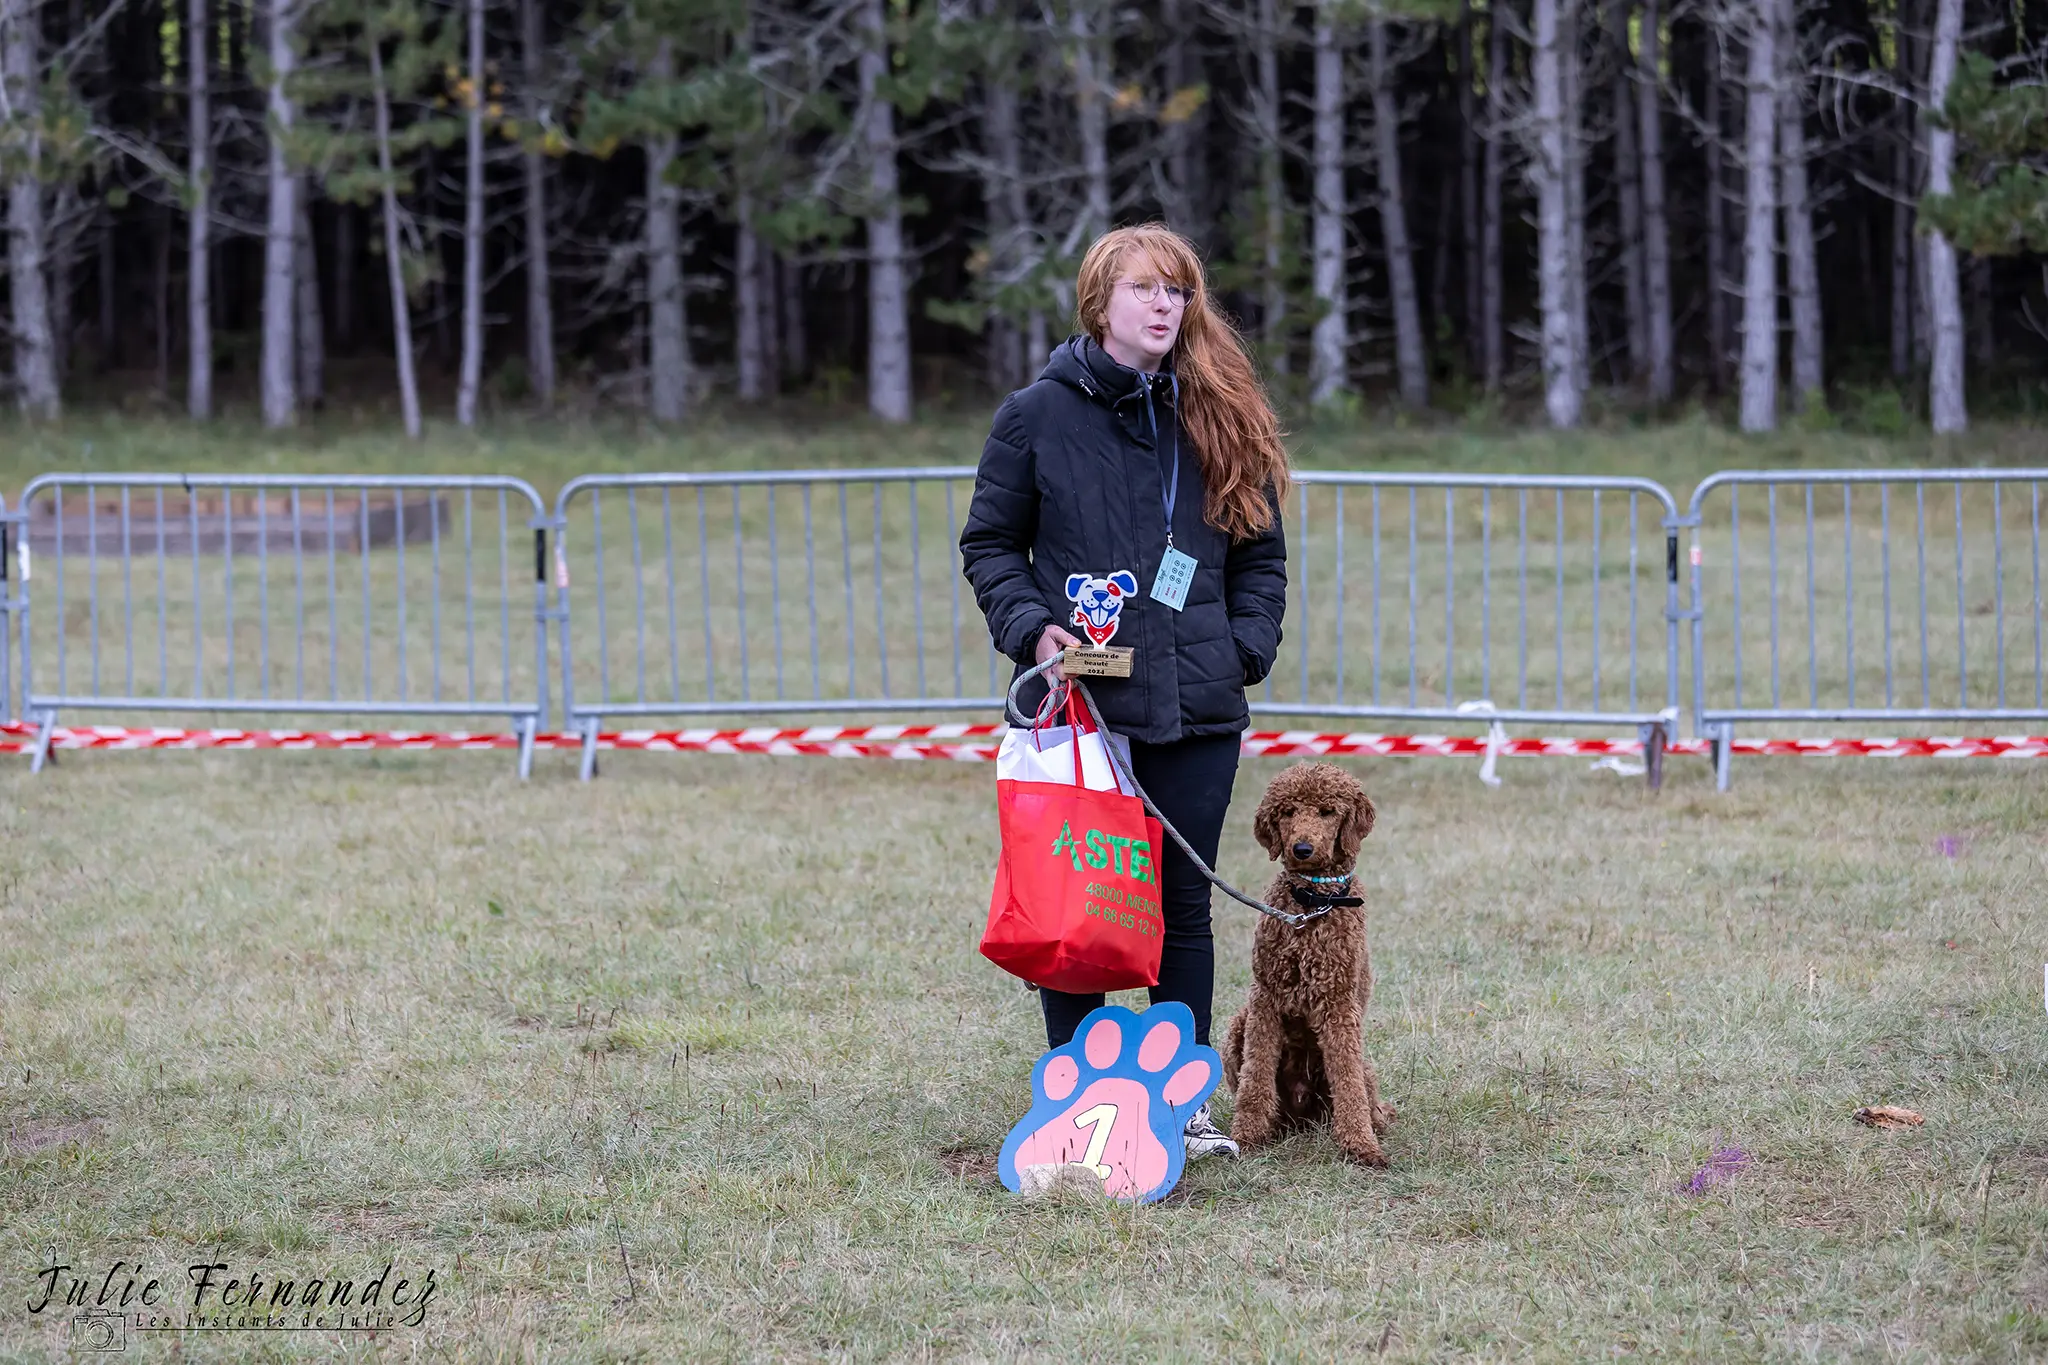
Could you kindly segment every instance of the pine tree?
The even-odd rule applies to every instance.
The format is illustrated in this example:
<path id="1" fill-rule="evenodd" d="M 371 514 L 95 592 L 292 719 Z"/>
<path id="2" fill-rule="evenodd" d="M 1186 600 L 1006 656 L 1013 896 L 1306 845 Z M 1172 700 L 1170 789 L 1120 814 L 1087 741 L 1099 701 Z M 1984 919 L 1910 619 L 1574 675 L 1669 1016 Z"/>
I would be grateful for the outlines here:
<path id="1" fill-rule="evenodd" d="M 461 26 L 425 10 L 418 0 L 327 0 L 316 12 L 320 27 L 307 33 L 323 52 L 323 61 L 298 73 L 291 92 L 304 104 L 369 104 L 369 127 L 335 121 L 303 122 L 297 135 L 302 156 L 318 170 L 327 196 L 344 205 L 376 205 L 381 220 L 377 249 L 384 259 L 402 414 L 407 435 L 417 440 L 422 430 L 411 321 L 411 307 L 439 270 L 439 252 L 429 251 L 404 201 L 416 175 L 415 158 L 427 148 L 451 146 L 463 125 L 446 111 L 450 101 L 446 74 L 462 35 Z"/>

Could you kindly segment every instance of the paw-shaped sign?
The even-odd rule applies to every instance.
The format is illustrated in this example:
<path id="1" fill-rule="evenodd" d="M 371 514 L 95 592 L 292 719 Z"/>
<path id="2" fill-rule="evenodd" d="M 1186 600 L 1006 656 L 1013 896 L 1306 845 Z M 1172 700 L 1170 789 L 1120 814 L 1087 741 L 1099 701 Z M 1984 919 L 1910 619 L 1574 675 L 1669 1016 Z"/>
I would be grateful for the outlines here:
<path id="1" fill-rule="evenodd" d="M 1033 1069 L 1033 1106 L 1006 1139 L 999 1156 L 998 1175 L 1011 1191 L 1045 1187 L 1086 1172 L 1110 1197 L 1148 1203 L 1166 1196 L 1178 1181 L 1185 1161 L 1183 1127 L 1221 1081 L 1220 1057 L 1214 1049 L 1196 1043 L 1193 1016 L 1186 1004 L 1161 1001 L 1140 1014 L 1113 1004 L 1096 1009 L 1081 1022 L 1073 1041 L 1044 1055 Z"/>

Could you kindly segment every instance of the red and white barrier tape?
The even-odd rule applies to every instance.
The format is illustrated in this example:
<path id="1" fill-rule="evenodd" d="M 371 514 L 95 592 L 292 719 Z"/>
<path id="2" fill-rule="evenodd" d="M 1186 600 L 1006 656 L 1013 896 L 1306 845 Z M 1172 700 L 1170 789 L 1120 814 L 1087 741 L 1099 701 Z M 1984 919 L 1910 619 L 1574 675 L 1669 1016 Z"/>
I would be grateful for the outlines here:
<path id="1" fill-rule="evenodd" d="M 938 724 L 601 732 L 597 746 L 603 750 L 972 761 L 992 761 L 1005 727 L 999 724 Z M 51 741 L 57 749 L 508 750 L 517 748 L 517 736 L 507 733 L 197 729 L 58 726 Z M 1987 737 L 1735 739 L 1732 750 L 1739 755 L 1997 757 L 2048 757 L 2048 736 Z M 1362 755 L 1406 757 L 1484 757 L 1485 736 L 1345 734 L 1298 731 L 1252 731 L 1243 737 L 1246 756 L 1303 757 Z M 1640 756 L 1643 746 L 1637 739 L 1591 737 L 1509 737 L 1499 751 L 1502 756 L 1603 757 Z M 0 723 L 0 754 L 33 749 L 34 727 Z M 580 750 L 580 734 L 537 735 L 534 747 L 544 750 Z M 1666 752 L 1677 755 L 1706 755 L 1711 750 L 1704 739 L 1673 740 Z"/>

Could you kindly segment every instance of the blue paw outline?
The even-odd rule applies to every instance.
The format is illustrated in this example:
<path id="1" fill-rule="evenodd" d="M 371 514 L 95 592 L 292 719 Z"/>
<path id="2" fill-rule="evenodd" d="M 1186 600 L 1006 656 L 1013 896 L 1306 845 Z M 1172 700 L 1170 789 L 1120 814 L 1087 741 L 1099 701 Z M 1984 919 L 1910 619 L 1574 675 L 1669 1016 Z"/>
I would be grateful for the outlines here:
<path id="1" fill-rule="evenodd" d="M 1196 1043 L 1192 1011 L 1182 1002 L 1160 1002 L 1141 1013 L 1113 1004 L 1097 1008 L 1082 1021 L 1069 1043 L 1045 1053 L 1033 1067 L 1033 1106 L 1008 1135 L 999 1155 L 998 1173 L 1007 1189 L 1022 1190 L 1025 1170 L 1039 1166 L 1074 1165 L 1093 1173 L 1111 1197 L 1154 1203 L 1174 1189 L 1186 1163 L 1183 1133 L 1187 1120 L 1214 1091 L 1222 1077 L 1220 1057 L 1213 1048 Z"/>

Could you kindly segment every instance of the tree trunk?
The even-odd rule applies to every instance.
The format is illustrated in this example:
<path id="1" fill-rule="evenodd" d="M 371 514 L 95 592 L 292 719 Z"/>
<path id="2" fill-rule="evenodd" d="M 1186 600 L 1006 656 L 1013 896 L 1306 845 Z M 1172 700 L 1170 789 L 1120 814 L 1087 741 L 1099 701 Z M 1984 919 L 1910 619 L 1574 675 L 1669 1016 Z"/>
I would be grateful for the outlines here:
<path id="1" fill-rule="evenodd" d="M 1636 90 L 1642 176 L 1645 303 L 1651 399 L 1658 404 L 1668 403 L 1675 394 L 1668 224 L 1666 213 L 1660 89 L 1659 0 L 1646 0 L 1641 23 Z"/>
<path id="2" fill-rule="evenodd" d="M 1559 56 L 1561 84 L 1567 227 L 1568 314 L 1571 325 L 1573 381 L 1581 406 L 1590 386 L 1589 293 L 1586 274 L 1587 246 L 1585 224 L 1585 146 L 1582 134 L 1582 114 L 1584 95 L 1580 0 L 1562 0 L 1559 13 Z"/>
<path id="3" fill-rule="evenodd" d="M 1254 116 L 1260 137 L 1259 167 L 1263 215 L 1262 232 L 1263 260 L 1261 330 L 1265 362 L 1274 374 L 1286 374 L 1289 369 L 1289 346 L 1286 332 L 1288 303 L 1284 256 L 1287 250 L 1286 205 L 1280 111 L 1282 95 L 1278 71 L 1279 17 L 1275 0 L 1259 0 L 1254 41 L 1258 84 L 1253 96 Z"/>
<path id="4" fill-rule="evenodd" d="M 680 188 L 668 180 L 668 170 L 676 155 L 677 138 L 669 131 L 650 138 L 646 147 L 646 243 L 649 309 L 649 412 L 655 422 L 672 423 L 683 420 L 688 398 L 688 360 L 685 301 L 679 250 Z M 673 78 L 672 39 L 660 38 L 649 66 L 650 83 L 658 88 Z"/>
<path id="5" fill-rule="evenodd" d="M 333 246 L 331 256 L 333 283 L 330 295 L 331 333 L 336 349 L 345 352 L 352 349 L 355 338 L 357 301 L 355 276 L 359 249 L 356 237 L 357 207 L 348 203 L 332 204 Z"/>
<path id="6" fill-rule="evenodd" d="M 61 407 L 53 349 L 45 267 L 47 232 L 43 186 L 32 170 L 41 150 L 36 132 L 41 75 L 39 28 L 32 0 L 0 0 L 0 87 L 22 131 L 22 144 L 13 149 L 26 165 L 17 169 L 8 181 L 8 215 L 10 294 L 17 401 L 24 414 L 37 419 L 55 419 Z"/>
<path id="7" fill-rule="evenodd" d="M 1489 393 L 1498 393 L 1504 380 L 1505 342 L 1503 323 L 1503 232 L 1502 201 L 1504 138 L 1500 125 L 1501 93 L 1507 74 L 1508 27 L 1504 20 L 1506 0 L 1493 0 L 1488 19 L 1488 65 L 1483 186 L 1481 200 L 1482 234 L 1481 326 L 1485 387 Z"/>
<path id="8" fill-rule="evenodd" d="M 1189 237 L 1202 237 L 1202 226 L 1196 222 L 1193 206 L 1193 186 L 1195 161 L 1192 117 L 1165 122 L 1161 129 L 1166 173 L 1160 197 L 1163 215 L 1168 224 Z M 1160 18 L 1164 48 L 1164 96 L 1170 102 L 1189 84 L 1189 25 L 1184 0 L 1160 0 Z"/>
<path id="9" fill-rule="evenodd" d="M 1438 186 L 1438 217 L 1433 237 L 1429 238 L 1430 282 L 1429 306 L 1423 320 L 1425 339 L 1443 336 L 1446 329 L 1451 327 L 1448 290 L 1456 204 L 1456 196 L 1448 186 Z"/>
<path id="10" fill-rule="evenodd" d="M 1913 315 L 1912 338 L 1913 362 L 1916 368 L 1925 370 L 1931 362 L 1933 327 L 1929 310 L 1930 282 L 1929 237 L 1916 232 L 1913 243 Z M 1923 163 L 1926 158 L 1922 154 L 1917 159 Z"/>
<path id="11" fill-rule="evenodd" d="M 1745 139 L 1746 230 L 1739 427 L 1746 432 L 1774 431 L 1777 418 L 1778 356 L 1778 292 L 1775 174 L 1777 76 L 1775 0 L 1755 0 L 1749 23 Z"/>
<path id="12" fill-rule="evenodd" d="M 1937 434 L 1958 433 L 1968 428 L 1964 379 L 1964 335 L 1956 251 L 1944 234 L 1935 228 L 1926 234 L 1927 274 L 1927 308 L 1931 330 L 1930 412 L 1932 428 Z M 1928 108 L 1943 112 L 1957 63 L 1962 21 L 1962 0 L 1936 0 L 1935 29 L 1928 76 Z M 1932 196 L 1952 193 L 1954 133 L 1929 118 L 1927 142 L 1927 191 Z"/>
<path id="13" fill-rule="evenodd" d="M 325 362 L 324 333 L 316 246 L 308 203 L 310 186 L 302 175 L 295 192 L 296 204 L 294 250 L 296 380 L 298 396 L 303 403 L 317 410 L 324 401 L 324 376 Z"/>
<path id="14" fill-rule="evenodd" d="M 755 275 L 756 306 L 761 336 L 763 379 L 766 394 L 771 397 L 779 393 L 782 368 L 778 320 L 776 257 L 774 251 L 763 238 L 757 252 Z"/>
<path id="15" fill-rule="evenodd" d="M 551 279 L 545 157 L 538 148 L 529 146 L 523 155 L 526 252 L 526 332 L 529 381 L 544 413 L 553 410 L 557 380 L 551 301 Z M 521 0 L 521 23 L 527 126 L 536 130 L 541 126 L 541 87 L 545 77 L 541 0 Z"/>
<path id="16" fill-rule="evenodd" d="M 1312 292 L 1321 312 L 1311 333 L 1310 400 L 1319 405 L 1336 397 L 1348 388 L 1347 363 L 1348 339 L 1346 275 L 1346 201 L 1344 179 L 1344 51 L 1336 21 L 1337 0 L 1318 0 L 1314 30 Z"/>
<path id="17" fill-rule="evenodd" d="M 55 201 L 45 225 L 50 242 L 48 250 L 49 302 L 53 365 L 60 389 L 70 374 L 70 351 L 74 333 L 74 264 L 77 237 L 74 226 L 81 211 L 81 196 L 72 184 L 67 181 L 59 184 L 54 197 Z"/>
<path id="18" fill-rule="evenodd" d="M 397 365 L 404 428 L 408 437 L 418 441 L 422 431 L 420 405 L 415 370 L 412 330 L 404 275 L 403 256 L 395 177 L 392 166 L 390 103 L 384 78 L 379 39 L 373 35 L 368 45 L 372 75 L 376 149 L 381 186 L 383 241 L 390 300 L 394 353 Z"/>
<path id="19" fill-rule="evenodd" d="M 483 0 L 466 0 L 468 26 L 469 106 L 468 110 L 464 197 L 462 343 L 456 417 L 460 426 L 473 427 L 477 418 L 483 351 L 484 159 L 483 118 L 488 95 L 488 76 L 484 61 Z"/>
<path id="20" fill-rule="evenodd" d="M 879 89 L 889 69 L 883 0 L 865 0 L 861 11 L 864 40 L 858 62 L 870 215 L 867 219 L 869 343 L 869 408 L 874 415 L 888 422 L 908 422 L 912 413 L 912 379 L 901 203 L 898 194 L 898 150 L 893 107 Z"/>
<path id="21" fill-rule="evenodd" d="M 1825 408 L 1822 309 L 1807 174 L 1807 144 L 1804 125 L 1805 83 L 1793 0 L 1780 0 L 1781 87 L 1778 108 L 1787 286 L 1792 334 L 1791 372 L 1795 410 L 1804 411 L 1811 405 Z"/>
<path id="22" fill-rule="evenodd" d="M 1730 344 L 1726 254 L 1726 178 L 1722 142 L 1725 127 L 1719 29 L 1709 25 L 1704 33 L 1706 70 L 1705 75 L 1704 115 L 1707 131 L 1705 154 L 1705 233 L 1706 297 L 1710 387 L 1718 394 L 1726 389 Z"/>
<path id="23" fill-rule="evenodd" d="M 1554 428 L 1575 428 L 1580 421 L 1582 401 L 1574 358 L 1567 178 L 1568 171 L 1559 7 L 1560 0 L 1532 0 L 1532 87 L 1535 153 L 1530 170 L 1538 198 L 1538 274 L 1542 365 L 1547 416 Z"/>
<path id="24" fill-rule="evenodd" d="M 1629 0 L 1608 0 L 1608 35 L 1614 68 L 1612 86 L 1615 176 L 1621 239 L 1620 262 L 1623 288 L 1625 332 L 1631 378 L 1641 380 L 1649 370 L 1648 313 L 1644 277 L 1644 232 L 1636 110 L 1632 87 L 1628 30 Z"/>
<path id="25" fill-rule="evenodd" d="M 1380 187 L 1380 212 L 1395 329 L 1397 375 L 1401 401 L 1410 408 L 1426 408 L 1429 394 L 1426 355 L 1415 282 L 1412 252 L 1407 229 L 1399 144 L 1399 115 L 1393 73 L 1388 59 L 1386 21 L 1376 18 L 1367 25 L 1376 168 Z"/>
<path id="26" fill-rule="evenodd" d="M 753 230 L 751 196 L 744 189 L 738 193 L 736 208 L 738 223 L 735 235 L 734 270 L 734 303 L 738 398 L 744 402 L 760 402 L 766 394 L 766 368 L 762 341 L 761 318 L 763 307 L 760 295 L 760 242 Z"/>
<path id="27" fill-rule="evenodd" d="M 100 227 L 97 246 L 98 275 L 97 300 L 98 307 L 97 368 L 102 373 L 117 367 L 119 362 L 119 336 L 116 313 L 118 278 L 116 239 L 117 228 L 112 210 L 108 210 Z"/>
<path id="28" fill-rule="evenodd" d="M 982 126 L 985 169 L 983 187 L 989 227 L 989 277 L 999 287 L 1014 283 L 1026 268 L 1025 247 L 1030 238 L 1018 124 L 1019 101 L 1016 87 L 996 73 L 989 73 L 982 81 Z M 988 339 L 991 388 L 1006 394 L 1025 382 L 1021 331 L 1014 321 L 994 310 L 989 316 Z M 982 13 L 985 20 L 995 20 L 1003 11 L 984 0 Z"/>
<path id="29" fill-rule="evenodd" d="M 1458 84 L 1458 115 L 1460 128 L 1459 241 L 1461 249 L 1461 280 L 1467 371 L 1475 377 L 1483 372 L 1481 280 L 1482 272 L 1480 232 L 1478 115 L 1476 108 L 1475 34 L 1470 0 L 1463 0 L 1455 39 L 1459 53 L 1455 68 Z"/>
<path id="30" fill-rule="evenodd" d="M 210 263 L 211 159 L 212 126 L 208 77 L 209 29 L 206 0 L 189 0 L 186 35 L 189 89 L 188 116 L 188 192 L 190 196 L 187 237 L 187 250 L 188 414 L 195 420 L 207 420 L 212 414 L 212 372 Z"/>
<path id="31" fill-rule="evenodd" d="M 1902 118 L 1893 157 L 1893 199 L 1891 205 L 1890 341 L 1890 371 L 1895 378 L 1904 379 L 1911 373 L 1913 358 L 1914 279 L 1913 222 L 1914 169 L 1910 110 L 1902 104 L 1900 111 Z"/>
<path id="32" fill-rule="evenodd" d="M 171 360 L 170 269 L 171 246 L 174 229 L 170 209 L 164 208 L 158 211 L 153 278 L 155 325 L 155 350 L 158 394 L 166 400 L 169 396 L 169 369 Z"/>
<path id="33" fill-rule="evenodd" d="M 1110 228 L 1113 210 L 1108 167 L 1107 134 L 1107 111 L 1102 84 L 1107 53 L 1099 32 L 1102 17 L 1096 10 L 1097 0 L 1074 0 L 1069 24 L 1075 47 L 1073 54 L 1078 125 L 1083 161 L 1084 200 L 1079 247 L 1084 247 Z"/>
<path id="34" fill-rule="evenodd" d="M 784 256 L 779 262 L 778 271 L 784 374 L 793 382 L 801 382 L 808 375 L 808 357 L 803 268 Z"/>
<path id="35" fill-rule="evenodd" d="M 741 189 L 738 208 L 740 229 L 733 234 L 733 327 L 739 362 L 739 402 L 758 403 L 768 396 L 768 350 L 762 331 L 762 316 L 768 309 L 762 298 L 762 240 L 754 228 L 754 196 Z"/>
<path id="36" fill-rule="evenodd" d="M 267 46 L 270 77 L 267 100 L 269 123 L 268 150 L 268 218 L 265 241 L 261 352 L 261 407 L 264 426 L 274 428 L 290 425 L 296 416 L 295 368 L 297 359 L 294 333 L 298 179 L 288 163 L 287 144 L 295 114 L 285 86 L 296 65 L 292 37 L 294 0 L 268 0 L 269 33 Z"/>

